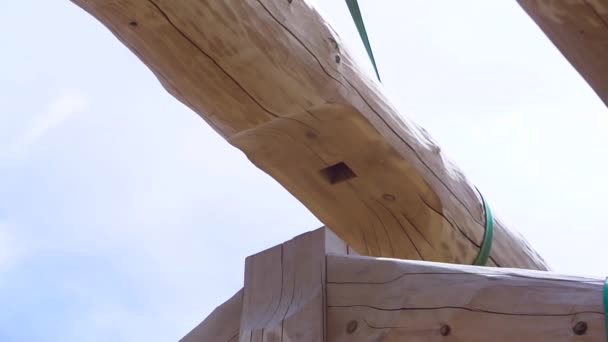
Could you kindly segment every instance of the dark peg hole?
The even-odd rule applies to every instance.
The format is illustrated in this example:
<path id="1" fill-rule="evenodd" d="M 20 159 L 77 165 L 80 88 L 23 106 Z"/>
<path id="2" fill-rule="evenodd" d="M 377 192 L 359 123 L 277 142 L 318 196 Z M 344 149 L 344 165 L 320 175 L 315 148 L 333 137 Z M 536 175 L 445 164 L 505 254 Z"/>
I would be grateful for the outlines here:
<path id="1" fill-rule="evenodd" d="M 586 322 L 582 321 L 576 323 L 573 328 L 573 332 L 577 335 L 583 335 L 587 332 L 588 326 Z"/>
<path id="2" fill-rule="evenodd" d="M 341 162 L 336 164 L 320 170 L 321 175 L 332 185 L 356 177 L 356 174 L 343 162 Z"/>
<path id="3" fill-rule="evenodd" d="M 138 25 L 139 24 L 135 21 L 130 21 L 129 24 L 129 26 L 133 27 L 137 27 Z"/>
<path id="4" fill-rule="evenodd" d="M 446 324 L 445 324 L 441 326 L 440 330 L 440 334 L 443 336 L 448 336 L 450 334 L 451 330 L 450 326 Z"/>
<path id="5" fill-rule="evenodd" d="M 348 334 L 353 334 L 356 330 L 358 326 L 358 325 L 357 321 L 353 320 L 347 324 L 347 328 L 346 330 Z"/>
<path id="6" fill-rule="evenodd" d="M 341 59 L 339 55 L 336 55 L 335 57 L 335 61 L 336 63 L 340 63 Z"/>
<path id="7" fill-rule="evenodd" d="M 294 0 L 287 0 L 287 1 L 290 5 L 293 1 Z"/>

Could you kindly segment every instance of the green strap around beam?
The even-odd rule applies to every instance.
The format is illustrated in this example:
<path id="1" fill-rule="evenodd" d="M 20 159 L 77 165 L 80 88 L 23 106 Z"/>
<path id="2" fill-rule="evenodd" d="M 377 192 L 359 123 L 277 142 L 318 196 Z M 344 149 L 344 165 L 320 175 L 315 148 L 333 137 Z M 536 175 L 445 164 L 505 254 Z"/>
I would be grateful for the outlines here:
<path id="1" fill-rule="evenodd" d="M 365 47 L 378 79 L 380 82 L 380 77 L 373 54 L 372 50 L 367 34 L 361 13 L 358 4 L 358 0 L 346 0 L 347 5 L 354 22 L 356 26 L 361 39 Z"/>
<path id="2" fill-rule="evenodd" d="M 608 276 L 605 281 L 604 288 L 604 307 L 605 321 L 605 325 L 606 339 L 608 342 Z"/>
<path id="3" fill-rule="evenodd" d="M 494 220 L 489 206 L 485 199 L 478 190 L 477 190 L 481 198 L 485 215 L 485 230 L 484 235 L 480 249 L 478 255 L 474 261 L 472 265 L 485 266 L 489 258 L 492 245 L 493 237 L 493 226 Z"/>

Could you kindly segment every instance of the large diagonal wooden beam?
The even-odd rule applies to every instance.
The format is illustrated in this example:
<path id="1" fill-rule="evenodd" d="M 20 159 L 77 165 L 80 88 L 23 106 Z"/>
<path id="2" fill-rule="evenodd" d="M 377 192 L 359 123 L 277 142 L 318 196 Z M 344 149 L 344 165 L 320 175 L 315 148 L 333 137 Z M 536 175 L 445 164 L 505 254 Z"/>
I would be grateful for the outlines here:
<path id="1" fill-rule="evenodd" d="M 583 77 L 607 106 L 608 104 L 608 0 L 518 0 L 518 2 L 561 52 Z"/>
<path id="2" fill-rule="evenodd" d="M 198 114 L 232 144 L 243 151 L 252 162 L 274 178 L 303 203 L 324 223 L 361 254 L 470 264 L 478 253 L 485 229 L 484 213 L 481 196 L 461 172 L 447 160 L 440 148 L 422 128 L 396 112 L 376 83 L 360 71 L 338 36 L 308 2 L 299 0 L 72 0 L 107 27 L 149 67 L 168 91 Z M 496 221 L 490 265 L 545 269 L 545 263 L 521 237 Z"/>

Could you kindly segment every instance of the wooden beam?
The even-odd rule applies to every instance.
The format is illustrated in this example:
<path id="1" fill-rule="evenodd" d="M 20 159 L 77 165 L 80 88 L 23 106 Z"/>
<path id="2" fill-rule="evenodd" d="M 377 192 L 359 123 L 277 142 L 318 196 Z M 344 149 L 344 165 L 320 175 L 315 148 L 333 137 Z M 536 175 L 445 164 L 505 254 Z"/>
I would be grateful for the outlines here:
<path id="1" fill-rule="evenodd" d="M 242 310 L 243 290 L 241 289 L 236 294 L 223 304 L 215 309 L 207 318 L 180 340 L 180 342 L 200 342 L 211 341 L 234 342 L 239 340 L 240 319 Z"/>
<path id="2" fill-rule="evenodd" d="M 518 0 L 521 6 L 544 32 L 547 36 L 590 85 L 604 103 L 608 106 L 608 0 Z"/>
<path id="3" fill-rule="evenodd" d="M 518 341 L 523 342 L 552 341 L 606 341 L 603 300 L 603 279 L 566 276 L 553 273 L 515 269 L 504 269 L 424 262 L 347 256 L 327 256 L 327 341 Z"/>
<path id="4" fill-rule="evenodd" d="M 326 228 L 322 228 L 303 234 L 287 242 L 246 258 L 245 281 L 245 288 L 241 290 L 229 300 L 217 308 L 201 323 L 183 338 L 180 342 L 195 342 L 218 341 L 230 342 L 243 341 L 249 342 L 262 341 L 286 341 L 299 340 L 321 341 L 325 335 L 325 258 L 327 254 L 338 255 L 358 255 L 330 230 Z"/>
<path id="5" fill-rule="evenodd" d="M 541 271 L 468 266 L 429 262 L 363 257 L 351 253 L 350 248 L 328 229 L 319 229 L 299 236 L 285 243 L 247 258 L 244 290 L 218 309 L 182 341 L 191 342 L 216 341 L 235 341 L 240 330 L 240 342 L 300 341 L 305 342 L 340 341 L 359 342 L 378 341 L 543 341 L 605 341 L 605 336 L 602 278 L 576 277 Z"/>
<path id="6" fill-rule="evenodd" d="M 346 47 L 329 25 L 307 1 L 299 0 L 72 0 L 106 26 L 150 68 L 169 92 L 197 113 L 230 143 L 243 151 L 252 162 L 273 177 L 360 254 L 461 263 L 472 263 L 478 253 L 485 229 L 483 206 L 480 195 L 462 173 L 448 159 L 424 129 L 397 113 L 376 83 L 365 75 L 354 62 Z M 546 264 L 521 236 L 513 232 L 496 220 L 490 265 L 546 269 Z"/>
<path id="7" fill-rule="evenodd" d="M 329 230 L 322 228 L 315 231 L 301 235 L 290 241 L 247 258 L 246 263 L 243 311 L 241 322 L 241 342 L 290 341 L 323 341 L 325 334 L 325 254 L 347 254 L 349 250 L 346 245 Z"/>

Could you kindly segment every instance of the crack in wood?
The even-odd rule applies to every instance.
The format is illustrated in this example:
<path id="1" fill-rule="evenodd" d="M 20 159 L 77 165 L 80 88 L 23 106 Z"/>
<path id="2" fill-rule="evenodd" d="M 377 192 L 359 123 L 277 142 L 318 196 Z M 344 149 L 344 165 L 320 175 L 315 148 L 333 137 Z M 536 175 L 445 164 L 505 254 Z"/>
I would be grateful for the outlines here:
<path id="1" fill-rule="evenodd" d="M 401 229 L 407 238 L 408 239 L 421 260 L 424 260 L 424 258 L 414 242 L 409 234 L 406 229 L 394 214 L 391 210 L 387 208 L 384 204 L 379 201 L 375 201 L 388 212 L 398 225 Z"/>
<path id="2" fill-rule="evenodd" d="M 358 304 L 351 305 L 328 305 L 327 308 L 354 308 L 361 307 L 375 310 L 392 312 L 397 311 L 422 311 L 445 310 L 462 310 L 477 313 L 482 313 L 496 315 L 512 316 L 535 317 L 568 317 L 583 314 L 605 315 L 605 312 L 589 311 L 585 311 L 566 313 L 522 313 L 502 311 L 497 311 L 466 307 L 454 306 L 424 307 L 409 307 L 389 308 L 385 308 L 368 305 Z"/>
<path id="3" fill-rule="evenodd" d="M 390 249 L 392 254 L 391 255 L 396 257 L 397 255 L 396 253 L 389 234 L 386 226 L 374 208 L 361 198 L 357 192 L 355 190 L 353 185 L 353 190 L 357 195 L 357 196 L 362 202 L 374 215 L 376 217 L 384 232 L 388 241 Z M 372 229 L 375 230 L 374 226 L 372 221 Z"/>
<path id="4" fill-rule="evenodd" d="M 472 219 L 480 225 L 482 225 L 465 204 L 455 193 L 436 173 L 424 160 L 417 150 L 416 150 L 399 134 L 388 123 L 376 110 L 353 84 L 338 70 L 334 68 L 334 70 L 359 96 L 362 100 L 369 108 L 385 125 L 398 139 L 404 143 L 427 169 L 450 193 L 458 203 L 459 202 Z M 288 28 L 285 24 L 278 20 L 266 6 L 259 0 L 257 0 L 260 4 L 268 13 L 272 19 L 284 29 L 301 44 L 301 45 L 317 62 L 325 74 L 336 81 L 344 88 L 344 84 L 330 74 L 325 68 L 318 58 L 302 41 L 299 37 Z"/>
<path id="5" fill-rule="evenodd" d="M 400 211 L 399 214 L 405 219 L 407 223 L 413 227 L 416 231 L 429 246 L 434 249 L 433 245 L 428 241 L 426 237 L 420 230 L 409 218 L 403 211 Z"/>
<path id="6" fill-rule="evenodd" d="M 257 1 L 273 20 L 278 24 L 296 40 L 297 40 L 300 45 L 314 58 L 319 66 L 326 75 L 335 81 L 343 87 L 345 87 L 343 83 L 328 72 L 323 65 L 320 60 L 297 35 L 293 32 L 270 11 L 260 0 Z"/>
<path id="7" fill-rule="evenodd" d="M 216 61 L 180 29 L 176 25 L 157 3 L 152 0 L 148 0 L 160 13 L 175 30 L 187 40 L 218 67 L 227 76 L 253 101 L 261 108 L 268 113 L 277 118 L 293 119 L 294 118 L 283 117 L 267 109 L 252 95 L 231 75 Z M 443 181 L 426 163 L 418 152 L 402 137 L 391 127 L 388 123 L 371 105 L 356 87 L 342 74 L 337 70 L 333 70 L 338 73 L 359 96 L 369 108 L 386 126 L 389 129 L 416 155 L 419 160 L 444 186 L 465 209 L 476 223 L 476 219 L 472 214 L 468 208 Z M 317 56 L 304 44 L 300 38 L 274 16 L 270 10 L 259 0 L 256 0 L 272 18 L 277 23 L 301 44 L 304 49 L 315 59 L 324 73 L 344 87 L 344 84 L 330 74 L 325 68 Z M 423 259 L 421 254 L 409 235 L 398 220 L 397 221 L 419 256 Z M 472 243 L 478 248 L 481 248 L 458 227 L 456 228 Z M 393 255 L 396 255 L 390 239 L 388 239 Z M 445 218 L 448 223 L 453 227 L 455 226 L 441 213 L 435 211 Z M 387 235 L 386 227 L 383 226 Z M 431 206 L 423 200 L 426 205 Z M 368 208 L 370 207 L 363 201 Z M 378 216 L 373 210 L 371 211 Z"/>
<path id="8" fill-rule="evenodd" d="M 235 77 L 230 74 L 214 59 L 206 52 L 177 26 L 156 2 L 152 0 L 148 0 L 149 3 L 152 4 L 167 21 L 178 33 L 211 61 L 215 64 L 218 69 L 219 69 L 237 85 L 247 96 L 263 110 L 267 113 L 276 118 L 281 116 L 271 111 L 264 106 L 237 81 Z"/>
<path id="9" fill-rule="evenodd" d="M 577 280 L 561 279 L 527 276 L 514 273 L 490 272 L 477 272 L 473 273 L 453 272 L 405 272 L 396 277 L 386 281 L 376 282 L 366 282 L 362 281 L 358 282 L 352 281 L 345 281 L 341 282 L 335 281 L 327 281 L 327 284 L 344 285 L 355 285 L 359 284 L 364 285 L 385 285 L 399 280 L 407 276 L 456 276 L 456 275 L 469 277 L 484 276 L 505 276 L 537 281 L 560 282 L 564 282 L 581 283 L 595 285 L 602 285 L 603 281 L 586 281 L 578 279 Z"/>

